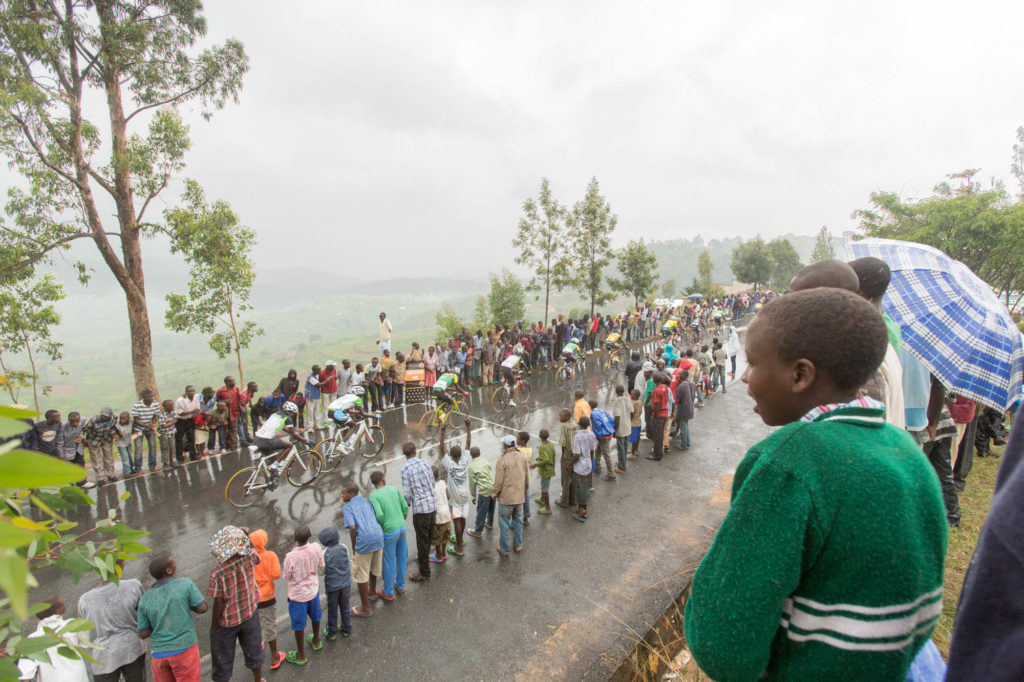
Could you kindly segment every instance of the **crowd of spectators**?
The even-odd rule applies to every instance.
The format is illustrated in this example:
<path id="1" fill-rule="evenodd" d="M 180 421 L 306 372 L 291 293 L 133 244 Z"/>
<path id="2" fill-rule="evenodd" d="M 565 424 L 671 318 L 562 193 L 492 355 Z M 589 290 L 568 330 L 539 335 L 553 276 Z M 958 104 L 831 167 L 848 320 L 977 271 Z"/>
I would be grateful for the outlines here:
<path id="1" fill-rule="evenodd" d="M 687 300 L 677 306 L 646 303 L 631 312 L 614 315 L 600 313 L 571 319 L 559 314 L 547 325 L 520 321 L 473 332 L 465 328 L 458 334 L 423 348 L 415 341 L 408 352 L 392 353 L 392 323 L 382 311 L 378 340 L 381 354 L 359 364 L 347 359 L 312 365 L 307 373 L 290 368 L 271 391 L 263 392 L 255 380 L 241 387 L 233 376 L 225 376 L 220 388 L 187 386 L 180 395 L 159 400 L 155 388 L 142 390 L 137 401 L 121 412 L 105 405 L 90 417 L 73 410 L 64 420 L 58 410 L 49 409 L 24 437 L 22 445 L 85 467 L 87 450 L 92 473 L 81 482 L 82 488 L 107 484 L 148 472 L 171 472 L 187 460 L 196 460 L 250 445 L 260 424 L 287 400 L 298 404 L 298 428 L 320 430 L 326 428 L 326 406 L 358 384 L 366 389 L 367 408 L 376 411 L 402 406 L 406 400 L 406 371 L 410 363 L 422 363 L 425 387 L 445 372 L 455 372 L 466 389 L 498 382 L 496 368 L 513 352 L 521 356 L 525 367 L 544 367 L 560 356 L 561 348 L 573 338 L 587 354 L 599 350 L 608 334 L 617 333 L 628 343 L 656 335 L 670 315 L 678 324 L 677 339 L 694 341 L 710 331 L 720 331 L 729 320 L 761 307 L 767 294 L 756 292 L 708 302 Z"/>

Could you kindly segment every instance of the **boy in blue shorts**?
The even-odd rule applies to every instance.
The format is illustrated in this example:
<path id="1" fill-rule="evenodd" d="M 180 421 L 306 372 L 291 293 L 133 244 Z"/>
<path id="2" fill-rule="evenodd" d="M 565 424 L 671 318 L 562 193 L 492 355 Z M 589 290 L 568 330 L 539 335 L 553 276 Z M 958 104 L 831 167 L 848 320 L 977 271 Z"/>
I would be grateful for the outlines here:
<path id="1" fill-rule="evenodd" d="M 314 651 L 320 651 L 323 647 L 320 635 L 320 627 L 322 612 L 319 596 L 319 573 L 325 570 L 325 563 L 323 549 L 319 544 L 309 542 L 311 535 L 310 529 L 303 525 L 296 528 L 294 535 L 296 546 L 285 557 L 282 569 L 282 573 L 287 583 L 288 608 L 297 649 L 287 653 L 286 661 L 303 667 L 307 662 L 304 643 L 308 641 Z M 304 638 L 307 618 L 312 622 L 312 632 Z"/>
<path id="2" fill-rule="evenodd" d="M 748 329 L 746 348 L 748 366 L 742 378 L 765 424 L 782 427 L 748 451 L 735 472 L 730 509 L 695 576 L 685 610 L 686 639 L 700 668 L 713 679 L 901 680 L 942 614 L 943 567 L 948 531 L 937 477 L 911 436 L 886 421 L 883 403 L 860 395 L 858 390 L 882 363 L 888 341 L 887 328 L 874 306 L 846 290 L 818 288 L 788 294 L 765 305 Z"/>

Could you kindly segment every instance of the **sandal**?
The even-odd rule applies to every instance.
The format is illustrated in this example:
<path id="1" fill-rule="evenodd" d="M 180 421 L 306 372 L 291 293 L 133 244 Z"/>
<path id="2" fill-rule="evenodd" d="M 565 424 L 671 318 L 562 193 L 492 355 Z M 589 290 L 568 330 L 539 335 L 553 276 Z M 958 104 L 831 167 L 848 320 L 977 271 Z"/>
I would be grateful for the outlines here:
<path id="1" fill-rule="evenodd" d="M 582 523 L 586 522 L 587 518 L 588 517 L 582 516 L 574 516 L 573 518 L 577 521 Z"/>
<path id="2" fill-rule="evenodd" d="M 313 633 L 309 633 L 306 638 L 307 642 L 310 643 L 312 650 L 317 651 L 322 650 L 324 645 L 322 641 L 320 643 L 319 648 L 313 644 L 314 640 L 314 636 Z"/>
<path id="3" fill-rule="evenodd" d="M 394 601 L 395 597 L 384 594 L 382 590 L 378 590 L 376 597 L 388 601 Z"/>
<path id="4" fill-rule="evenodd" d="M 454 545 L 448 547 L 448 552 L 455 555 L 460 557 L 464 555 L 466 553 L 458 551 Z"/>
<path id="5" fill-rule="evenodd" d="M 283 652 L 278 651 L 278 655 L 277 660 L 270 665 L 270 670 L 277 670 L 285 661 L 287 655 Z"/>
<path id="6" fill-rule="evenodd" d="M 356 607 L 351 607 L 350 612 L 351 616 L 355 617 L 364 618 L 370 618 L 373 612 L 364 614 L 356 612 Z"/>
<path id="7" fill-rule="evenodd" d="M 298 651 L 292 650 L 287 653 L 286 658 L 287 662 L 300 666 L 304 666 L 308 663 L 308 659 L 306 660 L 298 660 Z"/>

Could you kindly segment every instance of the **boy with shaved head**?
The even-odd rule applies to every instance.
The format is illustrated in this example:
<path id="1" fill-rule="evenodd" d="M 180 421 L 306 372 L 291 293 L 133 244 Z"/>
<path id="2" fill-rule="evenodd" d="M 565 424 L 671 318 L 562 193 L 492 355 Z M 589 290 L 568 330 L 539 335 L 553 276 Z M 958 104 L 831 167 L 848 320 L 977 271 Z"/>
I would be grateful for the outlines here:
<path id="1" fill-rule="evenodd" d="M 888 346 L 887 330 L 877 310 L 854 294 L 830 287 L 783 295 L 765 306 L 748 329 L 746 348 L 748 366 L 742 378 L 765 424 L 782 427 L 749 450 L 735 472 L 730 509 L 695 576 L 685 610 L 686 639 L 701 669 L 714 679 L 840 679 L 901 680 L 942 613 L 943 565 L 948 531 L 937 479 L 909 434 L 885 422 L 882 404 L 857 392 L 880 364 Z"/>

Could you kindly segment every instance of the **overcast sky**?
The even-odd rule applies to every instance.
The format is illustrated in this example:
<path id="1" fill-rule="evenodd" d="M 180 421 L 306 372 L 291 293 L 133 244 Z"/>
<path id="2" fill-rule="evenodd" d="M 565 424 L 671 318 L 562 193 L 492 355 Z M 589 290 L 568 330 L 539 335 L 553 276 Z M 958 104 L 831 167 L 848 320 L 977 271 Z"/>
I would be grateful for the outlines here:
<path id="1" fill-rule="evenodd" d="M 258 234 L 257 265 L 296 265 L 335 254 L 351 273 L 362 277 L 421 275 L 441 270 L 477 276 L 512 261 L 510 241 L 523 202 L 547 176 L 558 199 L 569 205 L 581 197 L 588 179 L 595 174 L 619 218 L 617 246 L 632 238 L 658 239 L 814 232 L 825 223 L 837 234 L 854 226 L 848 215 L 879 188 L 920 197 L 947 173 L 980 166 L 983 176 L 1007 177 L 1015 129 L 1024 123 L 1024 67 L 1020 39 L 1024 2 L 593 2 L 291 2 L 208 0 L 209 40 L 242 39 L 252 63 L 240 101 L 205 123 L 191 111 L 193 145 L 187 175 L 201 180 L 210 198 L 226 199 Z"/>

